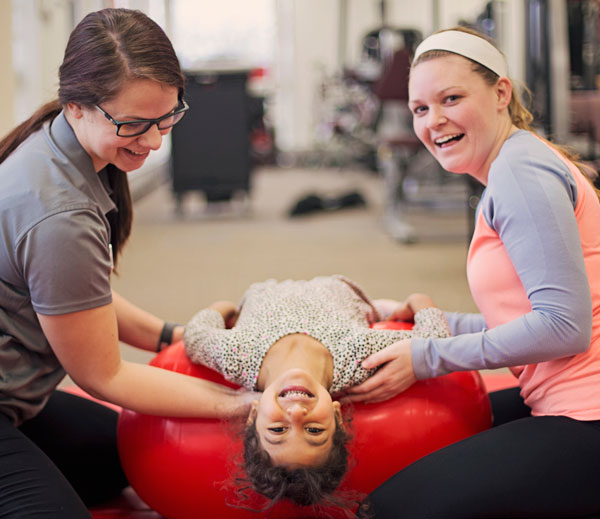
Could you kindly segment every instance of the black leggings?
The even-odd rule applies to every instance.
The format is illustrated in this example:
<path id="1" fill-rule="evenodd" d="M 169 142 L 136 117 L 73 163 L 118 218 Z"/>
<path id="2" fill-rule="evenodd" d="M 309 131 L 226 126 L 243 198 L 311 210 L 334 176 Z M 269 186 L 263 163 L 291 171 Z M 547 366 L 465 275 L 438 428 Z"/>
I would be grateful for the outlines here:
<path id="1" fill-rule="evenodd" d="M 17 429 L 5 415 L 0 413 L 0 519 L 88 519 L 92 517 L 86 508 L 117 495 L 128 484 L 120 465 L 116 443 L 116 427 L 118 414 L 110 409 L 86 399 L 56 390 L 41 413 Z"/>
<path id="2" fill-rule="evenodd" d="M 586 422 L 559 416 L 531 417 L 519 396 L 517 387 L 490 395 L 496 421 L 493 428 L 437 451 L 419 460 L 398 473 L 372 492 L 363 505 L 370 503 L 370 513 L 360 512 L 359 517 L 373 517 L 377 519 L 460 518 L 537 518 L 600 517 L 600 421 Z"/>

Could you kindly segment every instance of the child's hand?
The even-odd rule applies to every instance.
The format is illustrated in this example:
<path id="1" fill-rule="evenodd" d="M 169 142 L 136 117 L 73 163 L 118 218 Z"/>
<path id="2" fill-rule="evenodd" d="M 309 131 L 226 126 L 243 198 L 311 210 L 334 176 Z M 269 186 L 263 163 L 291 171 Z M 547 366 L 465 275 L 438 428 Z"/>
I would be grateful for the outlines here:
<path id="1" fill-rule="evenodd" d="M 263 393 L 244 389 L 246 388 L 240 388 L 235 391 L 235 396 L 239 403 L 240 407 L 243 411 L 242 414 L 248 414 L 249 419 L 252 415 L 252 411 L 253 403 L 259 401 Z"/>
<path id="2" fill-rule="evenodd" d="M 218 301 L 213 303 L 208 307 L 220 313 L 225 323 L 225 327 L 228 329 L 232 328 L 236 324 L 239 313 L 236 305 L 229 301 Z"/>
<path id="3" fill-rule="evenodd" d="M 402 302 L 398 302 L 390 299 L 379 299 L 372 302 L 380 314 L 382 320 L 406 321 L 410 321 L 414 320 L 414 316 L 419 310 L 436 306 L 431 297 L 427 295 L 419 293 L 415 293 L 408 296 L 406 300 Z"/>
<path id="4" fill-rule="evenodd" d="M 433 300 L 430 296 L 423 294 L 419 293 L 415 293 L 408 296 L 404 303 L 406 308 L 401 311 L 397 313 L 412 313 L 412 318 L 419 311 L 426 308 L 431 308 L 436 306 Z M 399 316 L 398 319 L 402 319 Z"/>
<path id="5" fill-rule="evenodd" d="M 384 321 L 393 319 L 393 315 L 399 308 L 403 303 L 390 299 L 378 299 L 373 301 L 373 305 L 379 314 L 380 320 Z"/>

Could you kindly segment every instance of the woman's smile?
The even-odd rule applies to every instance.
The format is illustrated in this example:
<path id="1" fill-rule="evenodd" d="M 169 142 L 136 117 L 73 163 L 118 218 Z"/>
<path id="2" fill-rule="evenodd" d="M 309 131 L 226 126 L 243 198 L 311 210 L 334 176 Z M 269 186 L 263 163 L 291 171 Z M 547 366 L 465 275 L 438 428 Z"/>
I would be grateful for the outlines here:
<path id="1" fill-rule="evenodd" d="M 135 151 L 128 148 L 122 148 L 127 154 L 131 160 L 136 161 L 143 163 L 149 155 L 150 151 Z"/>
<path id="2" fill-rule="evenodd" d="M 454 134 L 448 135 L 441 137 L 434 139 L 434 144 L 440 148 L 446 148 L 454 144 L 459 141 L 464 137 L 464 133 L 458 133 Z"/>

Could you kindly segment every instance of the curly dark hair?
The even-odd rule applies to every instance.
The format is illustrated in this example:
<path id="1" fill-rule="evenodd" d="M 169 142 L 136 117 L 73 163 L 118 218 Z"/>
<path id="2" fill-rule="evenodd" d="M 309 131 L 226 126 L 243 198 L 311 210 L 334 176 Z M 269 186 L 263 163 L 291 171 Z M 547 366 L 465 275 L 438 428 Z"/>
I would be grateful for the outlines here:
<path id="1" fill-rule="evenodd" d="M 249 482 L 255 491 L 271 500 L 270 508 L 283 499 L 288 499 L 299 506 L 310 506 L 322 503 L 343 506 L 342 500 L 338 499 L 333 495 L 347 472 L 348 466 L 348 454 L 347 445 L 350 440 L 350 436 L 343 425 L 336 420 L 336 428 L 332 440 L 332 448 L 327 458 L 321 465 L 314 467 L 304 467 L 292 469 L 274 465 L 269 455 L 262 446 L 254 422 L 246 426 L 244 438 L 244 468 Z"/>

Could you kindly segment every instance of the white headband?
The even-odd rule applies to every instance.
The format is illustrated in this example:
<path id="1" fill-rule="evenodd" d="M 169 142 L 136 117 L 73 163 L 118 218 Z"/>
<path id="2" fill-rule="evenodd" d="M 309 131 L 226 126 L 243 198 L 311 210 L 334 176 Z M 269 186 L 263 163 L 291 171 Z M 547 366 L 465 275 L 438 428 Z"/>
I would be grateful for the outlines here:
<path id="1" fill-rule="evenodd" d="M 446 51 L 460 55 L 470 59 L 486 67 L 494 72 L 501 77 L 508 77 L 508 68 L 506 60 L 502 53 L 495 47 L 485 39 L 462 31 L 449 30 L 433 34 L 421 42 L 416 49 L 413 62 L 421 55 L 426 52 L 434 50 L 441 50 Z"/>

